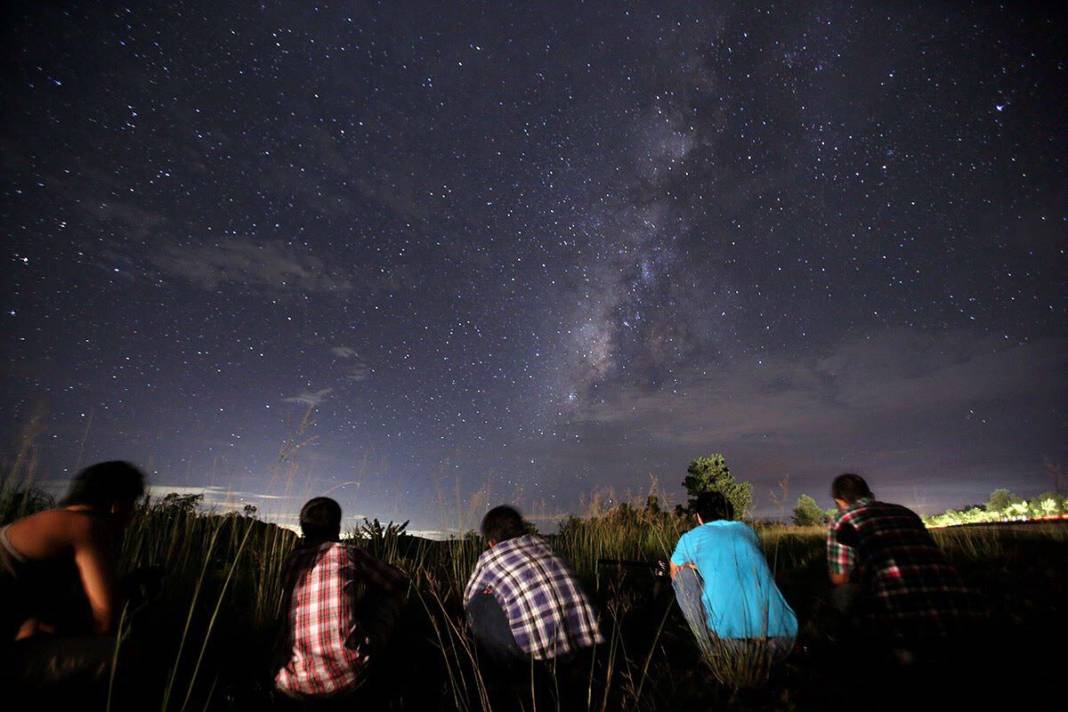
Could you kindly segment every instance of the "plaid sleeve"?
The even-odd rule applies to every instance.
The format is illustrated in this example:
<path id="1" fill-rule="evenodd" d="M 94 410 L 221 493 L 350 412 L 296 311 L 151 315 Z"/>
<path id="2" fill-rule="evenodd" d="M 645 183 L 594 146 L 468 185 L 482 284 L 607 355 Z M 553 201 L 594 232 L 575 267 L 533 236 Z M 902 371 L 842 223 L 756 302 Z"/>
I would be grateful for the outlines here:
<path id="1" fill-rule="evenodd" d="M 388 593 L 398 593 L 406 587 L 408 581 L 407 577 L 403 571 L 372 556 L 359 547 L 349 546 L 349 556 L 359 575 L 361 580 Z"/>
<path id="2" fill-rule="evenodd" d="M 828 569 L 831 574 L 837 575 L 853 573 L 856 563 L 856 553 L 853 547 L 841 542 L 840 537 L 840 529 L 844 526 L 853 527 L 848 521 L 843 522 L 843 517 L 836 517 L 832 522 L 828 530 L 826 546 L 827 552 Z"/>
<path id="3" fill-rule="evenodd" d="M 489 569 L 485 565 L 481 556 L 465 588 L 463 600 L 465 608 L 468 605 L 477 592 L 489 584 Z"/>

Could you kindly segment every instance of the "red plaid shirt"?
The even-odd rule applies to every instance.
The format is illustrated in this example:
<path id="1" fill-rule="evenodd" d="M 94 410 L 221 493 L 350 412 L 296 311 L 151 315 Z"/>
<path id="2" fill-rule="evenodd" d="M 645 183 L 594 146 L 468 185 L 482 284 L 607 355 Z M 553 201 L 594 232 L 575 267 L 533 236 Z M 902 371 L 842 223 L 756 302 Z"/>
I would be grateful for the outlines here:
<path id="1" fill-rule="evenodd" d="M 831 574 L 849 574 L 852 581 L 861 584 L 869 595 L 863 613 L 875 621 L 887 635 L 912 639 L 949 634 L 966 619 L 982 614 L 984 607 L 975 592 L 965 586 L 954 567 L 948 563 L 918 516 L 904 506 L 862 499 L 833 519 L 827 535 L 827 558 Z"/>
<path id="2" fill-rule="evenodd" d="M 295 696 L 327 696 L 352 690 L 361 683 L 363 670 L 370 657 L 366 637 L 359 631 L 355 613 L 361 584 L 376 587 L 390 593 L 400 593 L 407 580 L 399 569 L 381 562 L 356 545 L 337 542 L 326 542 L 318 546 L 296 548 L 286 562 L 285 580 L 287 586 L 289 645 L 291 651 L 289 661 L 276 673 L 275 682 L 278 689 Z"/>

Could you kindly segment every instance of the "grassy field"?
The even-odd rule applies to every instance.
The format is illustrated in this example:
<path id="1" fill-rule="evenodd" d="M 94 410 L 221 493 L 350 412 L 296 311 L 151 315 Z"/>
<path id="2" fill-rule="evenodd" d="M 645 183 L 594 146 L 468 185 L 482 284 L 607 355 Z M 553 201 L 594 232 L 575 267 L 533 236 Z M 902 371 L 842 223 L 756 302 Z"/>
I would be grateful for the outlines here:
<path id="1" fill-rule="evenodd" d="M 822 529 L 765 526 L 758 530 L 770 565 L 802 625 L 797 648 L 788 661 L 768 672 L 734 660 L 701 654 L 674 601 L 669 585 L 639 567 L 597 566 L 601 558 L 653 562 L 667 558 L 686 522 L 669 513 L 627 507 L 564 523 L 551 542 L 571 563 L 601 610 L 606 641 L 587 677 L 585 708 L 596 710 L 819 709 L 839 707 L 870 689 L 871 679 L 848 667 L 854 655 L 835 637 L 829 616 Z M 246 517 L 213 515 L 150 503 L 141 510 L 125 536 L 122 558 L 124 571 L 151 566 L 163 572 L 163 588 L 150 603 L 124 616 L 124 633 L 110 695 L 113 708 L 170 710 L 263 709 L 277 625 L 281 564 L 297 537 L 290 531 Z M 491 704 L 462 620 L 461 592 L 482 546 L 477 538 L 439 542 L 410 537 L 387 527 L 368 527 L 354 539 L 410 574 L 412 585 L 393 650 L 377 661 L 378 679 L 366 692 L 372 704 L 383 709 L 480 710 Z M 936 530 L 935 537 L 967 579 L 985 593 L 991 609 L 990 625 L 982 632 L 986 656 L 1017 701 L 1027 694 L 1038 700 L 1056 697 L 1039 643 L 1064 640 L 1067 526 L 1031 525 Z M 20 502 L 10 492 L 0 508 L 4 520 L 43 502 Z M 881 681 L 896 686 L 896 671 L 877 669 Z M 551 697 L 539 700 L 537 709 L 553 709 Z"/>

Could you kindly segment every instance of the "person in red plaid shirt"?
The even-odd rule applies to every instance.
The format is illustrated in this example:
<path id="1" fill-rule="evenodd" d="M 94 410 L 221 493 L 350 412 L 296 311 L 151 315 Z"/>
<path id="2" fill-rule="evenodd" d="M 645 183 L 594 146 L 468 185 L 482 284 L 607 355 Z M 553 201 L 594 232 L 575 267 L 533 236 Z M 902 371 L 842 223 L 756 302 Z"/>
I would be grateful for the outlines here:
<path id="1" fill-rule="evenodd" d="M 510 506 L 498 506 L 486 514 L 481 528 L 488 547 L 481 555 L 465 589 L 464 602 L 469 624 L 482 650 L 496 663 L 504 665 L 565 657 L 603 642 L 596 613 L 568 565 L 552 551 L 547 542 L 538 535 L 529 534 L 520 513 Z"/>
<path id="2" fill-rule="evenodd" d="M 299 699 L 339 698 L 353 691 L 364 682 L 368 664 L 389 635 L 388 628 L 396 609 L 395 604 L 407 588 L 407 579 L 402 571 L 375 558 L 355 544 L 340 542 L 341 507 L 331 498 L 317 497 L 306 503 L 299 514 L 303 540 L 289 556 L 285 565 L 285 598 L 282 609 L 287 616 L 286 636 L 281 647 L 287 659 L 275 677 L 276 688 L 287 696 Z"/>
<path id="3" fill-rule="evenodd" d="M 902 658 L 910 657 L 909 648 L 914 644 L 941 639 L 966 631 L 969 623 L 982 614 L 984 608 L 973 591 L 965 586 L 955 568 L 948 563 L 919 517 L 904 506 L 876 501 L 865 480 L 858 475 L 846 473 L 835 478 L 831 490 L 838 510 L 829 527 L 826 544 L 830 579 L 836 587 L 835 604 L 846 613 L 857 613 L 870 627 L 869 632 L 880 638 L 889 639 Z"/>

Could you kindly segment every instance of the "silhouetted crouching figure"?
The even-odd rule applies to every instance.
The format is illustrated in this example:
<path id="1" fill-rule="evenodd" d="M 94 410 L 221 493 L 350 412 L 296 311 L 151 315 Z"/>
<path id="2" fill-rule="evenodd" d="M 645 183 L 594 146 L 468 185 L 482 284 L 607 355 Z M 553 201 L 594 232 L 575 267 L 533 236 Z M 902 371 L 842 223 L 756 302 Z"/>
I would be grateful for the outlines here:
<path id="1" fill-rule="evenodd" d="M 766 676 L 771 663 L 786 656 L 792 649 L 798 628 L 796 616 L 777 586 L 753 530 L 742 521 L 733 521 L 733 508 L 720 492 L 706 492 L 698 496 L 692 506 L 697 526 L 680 538 L 670 560 L 670 572 L 677 600 L 705 658 L 721 676 L 736 684 L 757 683 Z"/>
<path id="2" fill-rule="evenodd" d="M 95 704 L 94 694 L 101 694 L 115 650 L 115 633 L 120 613 L 116 560 L 121 537 L 144 490 L 144 473 L 127 462 L 113 461 L 96 464 L 77 473 L 61 506 L 21 518 L 0 529 L 0 617 L 2 621 L 3 659 L 0 668 L 6 702 L 48 690 L 49 695 L 81 695 L 81 703 Z"/>
<path id="3" fill-rule="evenodd" d="M 948 563 L 920 518 L 904 506 L 877 501 L 863 478 L 854 474 L 842 474 L 832 482 L 832 496 L 839 511 L 828 528 L 827 553 L 830 578 L 835 587 L 834 600 L 836 607 L 855 616 L 868 637 L 893 646 L 902 662 L 907 662 L 918 649 L 938 645 L 949 637 L 969 630 L 985 609 L 975 592 L 964 584 L 955 567 Z"/>
<path id="4" fill-rule="evenodd" d="M 284 572 L 285 590 L 282 612 L 286 617 L 283 639 L 280 646 L 284 663 L 275 675 L 275 687 L 288 697 L 313 708 L 343 705 L 366 682 L 370 663 L 378 657 L 390 637 L 401 600 L 407 589 L 408 579 L 400 569 L 380 561 L 355 544 L 340 542 L 342 512 L 339 504 L 330 498 L 318 497 L 306 503 L 299 514 L 303 539 L 287 559 Z"/>
<path id="5" fill-rule="evenodd" d="M 918 692 L 932 681 L 944 691 L 953 690 L 958 702 L 963 687 L 950 684 L 954 676 L 962 683 L 961 673 L 974 677 L 976 669 L 968 673 L 962 641 L 976 632 L 976 624 L 985 614 L 986 606 L 976 591 L 966 586 L 955 568 L 947 561 L 920 518 L 905 506 L 877 501 L 863 477 L 849 473 L 836 477 L 830 490 L 838 510 L 829 527 L 826 543 L 833 604 L 851 622 L 855 636 L 849 656 L 864 661 L 870 674 L 885 676 L 890 688 L 911 699 L 914 694 L 925 694 L 930 702 L 930 692 Z M 936 675 L 931 681 L 921 679 L 928 673 Z M 887 707 L 896 706 L 897 700 L 887 700 Z"/>
<path id="6" fill-rule="evenodd" d="M 511 688 L 511 692 L 524 693 L 529 699 L 532 675 L 537 688 L 540 679 L 562 695 L 561 706 L 566 708 L 572 698 L 580 693 L 590 669 L 592 648 L 603 641 L 595 611 L 570 568 L 539 535 L 527 533 L 527 527 L 518 511 L 510 506 L 500 506 L 488 511 L 480 529 L 488 547 L 480 556 L 465 589 L 464 601 L 468 622 L 479 649 L 483 676 L 489 686 Z"/>

